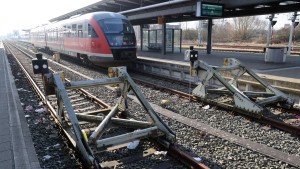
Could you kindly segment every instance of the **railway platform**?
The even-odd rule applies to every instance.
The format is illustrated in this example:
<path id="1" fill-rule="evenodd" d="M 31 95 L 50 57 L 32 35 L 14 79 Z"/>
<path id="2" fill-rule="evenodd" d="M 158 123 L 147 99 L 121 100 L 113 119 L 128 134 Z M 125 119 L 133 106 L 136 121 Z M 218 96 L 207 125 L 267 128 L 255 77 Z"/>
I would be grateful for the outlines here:
<path id="1" fill-rule="evenodd" d="M 7 59 L 4 48 L 2 43 L 0 41 L 0 73 L 2 77 L 0 81 L 0 168 L 7 169 L 37 169 L 41 168 L 38 160 L 32 140 L 28 125 L 25 118 L 21 104 L 14 81 L 10 66 Z"/>
<path id="2" fill-rule="evenodd" d="M 241 61 L 245 65 L 249 68 L 251 68 L 254 72 L 266 77 L 276 80 L 277 79 L 287 79 L 287 81 L 298 81 L 300 84 L 300 56 L 286 56 L 286 63 L 272 63 L 264 61 L 264 54 L 258 53 L 251 53 L 229 52 L 218 52 L 214 51 L 210 54 L 206 54 L 206 51 L 201 50 L 197 50 L 199 54 L 198 58 L 206 62 L 211 65 L 214 65 L 218 66 L 223 65 L 223 58 L 235 58 Z M 145 57 L 146 58 L 150 58 L 168 60 L 168 61 L 184 63 L 189 64 L 189 62 L 184 60 L 184 49 L 181 53 L 168 53 L 165 55 L 163 55 L 159 52 L 150 52 L 138 51 L 137 55 L 141 58 Z"/>

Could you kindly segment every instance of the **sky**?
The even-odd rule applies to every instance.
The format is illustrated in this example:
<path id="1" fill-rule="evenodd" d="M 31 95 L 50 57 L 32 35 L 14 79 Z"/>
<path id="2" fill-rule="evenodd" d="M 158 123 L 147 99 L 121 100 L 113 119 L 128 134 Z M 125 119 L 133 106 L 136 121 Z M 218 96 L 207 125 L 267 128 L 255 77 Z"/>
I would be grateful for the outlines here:
<path id="1" fill-rule="evenodd" d="M 273 20 L 277 20 L 277 22 L 274 26 L 273 28 L 275 29 L 279 29 L 283 27 L 284 27 L 285 24 L 291 24 L 291 20 L 289 20 L 293 14 L 294 13 L 284 13 L 282 14 L 277 14 L 275 15 L 275 19 Z M 298 17 L 299 19 L 299 16 Z"/>
<path id="2" fill-rule="evenodd" d="M 27 29 L 30 28 L 35 27 L 44 23 L 51 19 L 83 7 L 87 6 L 101 0 L 47 0 L 49 1 L 43 0 L 4 0 L 0 6 L 0 36 L 8 33 L 12 33 L 14 29 L 15 30 Z"/>
<path id="3" fill-rule="evenodd" d="M 13 30 L 19 30 L 32 28 L 47 22 L 47 21 L 51 19 L 67 13 L 100 1 L 101 0 L 53 0 L 49 1 L 43 0 L 6 0 L 1 3 L 0 10 L 0 36 L 8 34 L 13 32 Z M 284 26 L 285 22 L 286 23 L 290 24 L 291 21 L 287 20 L 289 15 L 280 14 L 276 15 L 278 23 L 274 27 L 274 29 L 278 29 Z M 266 16 L 262 16 L 262 18 L 266 18 Z M 189 25 L 195 25 L 194 23 Z"/>

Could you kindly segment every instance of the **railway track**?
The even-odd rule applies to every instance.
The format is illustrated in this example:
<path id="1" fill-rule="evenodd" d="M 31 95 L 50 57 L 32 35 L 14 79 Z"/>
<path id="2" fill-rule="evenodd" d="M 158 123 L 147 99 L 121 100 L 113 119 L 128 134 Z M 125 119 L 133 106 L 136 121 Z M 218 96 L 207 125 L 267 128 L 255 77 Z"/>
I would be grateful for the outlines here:
<path id="1" fill-rule="evenodd" d="M 210 140 L 210 142 L 214 142 L 209 135 L 211 135 L 211 131 L 203 130 L 203 127 L 206 129 L 210 127 L 206 126 L 203 126 L 201 128 L 201 122 L 197 121 L 196 122 L 193 118 L 191 119 L 185 117 L 190 117 L 190 115 L 180 116 L 179 115 L 176 119 L 174 114 L 167 114 L 171 112 L 166 110 L 162 110 L 165 116 L 169 118 L 166 118 L 172 121 L 173 121 L 175 120 L 185 125 L 183 125 L 173 124 L 180 127 L 181 128 L 188 128 L 188 129 L 188 133 L 183 133 L 180 130 L 176 132 L 179 135 L 176 137 L 184 138 L 187 136 L 190 138 L 184 139 L 178 139 L 178 143 L 182 143 L 187 142 L 182 140 L 190 140 L 192 141 L 185 144 L 192 144 L 193 146 L 194 142 L 196 142 L 198 146 L 194 146 L 198 148 L 202 143 L 202 141 L 199 142 L 196 137 L 192 134 L 193 135 L 187 134 L 190 133 L 197 133 L 198 138 L 202 138 L 201 141 L 204 138 L 208 137 Z M 281 160 L 286 162 L 289 164 L 297 166 L 297 164 L 293 164 L 293 162 L 291 161 L 285 161 L 284 159 L 276 158 L 279 156 L 277 155 L 282 155 L 282 152 L 275 152 L 278 154 L 268 154 L 268 147 L 262 147 L 264 148 L 259 147 L 264 151 L 255 150 L 253 151 L 257 151 L 268 156 L 270 156 L 276 159 L 280 159 Z M 213 160 L 213 159 L 209 161 L 208 160 L 204 159 L 205 164 L 206 163 L 211 165 L 209 166 L 216 166 L 216 164 L 212 164 L 210 161 L 214 161 L 218 165 L 222 166 L 223 165 L 228 166 L 228 164 L 224 163 L 224 159 L 220 158 L 219 159 L 218 161 Z M 243 142 L 241 138 L 237 137 L 236 140 L 238 140 L 235 144 L 241 145 L 245 144 L 245 142 Z M 215 133 L 216 134 L 212 134 L 225 140 L 229 140 L 228 137 L 223 137 Z M 167 104 L 157 103 L 157 104 L 167 108 L 169 107 L 168 102 Z M 199 153 L 206 150 L 202 149 L 204 146 L 199 147 L 203 147 L 196 151 Z M 217 131 L 217 133 L 226 133 L 223 131 Z M 196 114 L 191 116 L 198 116 L 195 111 L 192 112 L 196 113 Z M 253 149 L 255 148 L 250 146 L 249 149 Z M 156 97 L 156 102 L 160 100 L 158 98 L 157 99 Z M 171 101 L 170 105 L 175 103 Z M 188 104 L 192 104 L 193 106 L 193 103 L 188 102 Z M 191 127 L 191 128 L 184 126 L 187 125 Z M 220 153 L 216 148 L 215 151 Z M 172 85 L 168 84 L 166 84 L 170 87 Z M 158 107 L 157 109 L 163 109 Z M 180 114 L 182 113 L 178 112 L 176 113 Z M 226 146 L 228 146 L 226 142 L 225 144 Z M 255 145 L 251 143 L 249 144 L 251 145 Z M 230 159 L 233 157 L 227 157 Z M 221 140 L 222 143 L 219 144 L 224 144 Z M 149 93 L 151 92 L 147 92 L 145 93 Z M 248 145 L 249 143 L 250 142 L 247 142 Z M 214 153 L 212 152 L 210 151 L 210 153 Z M 293 157 L 290 159 L 294 159 Z M 172 124 L 171 122 L 168 123 Z M 255 157 L 257 157 L 256 154 Z"/>
<path id="2" fill-rule="evenodd" d="M 197 168 L 207 168 L 205 165 L 197 161 L 191 156 L 189 155 L 174 144 L 164 147 L 154 139 L 144 139 L 139 141 L 139 146 L 135 149 L 128 148 L 128 142 L 107 148 L 102 149 L 97 145 L 89 145 L 95 157 L 96 164 L 94 167 L 110 168 L 114 167 L 125 168 L 135 166 L 135 167 L 142 166 L 148 168 L 184 168 L 188 167 Z M 80 89 L 72 90 L 67 90 L 68 96 L 76 114 L 83 133 L 89 135 L 96 130 L 97 125 L 92 122 L 98 122 L 104 120 L 104 115 L 111 111 L 111 107 L 103 102 L 95 96 L 84 90 Z M 61 104 L 54 95 L 46 96 L 42 94 L 49 89 L 45 89 L 40 77 L 35 75 L 32 80 L 29 70 L 30 70 L 31 65 L 25 65 L 22 69 L 27 71 L 26 75 L 40 97 L 44 102 L 53 117 L 75 148 L 78 148 L 77 141 L 76 132 L 72 127 L 72 117 L 65 114 L 63 119 L 56 115 L 62 107 L 58 104 Z M 129 132 L 136 126 L 133 119 L 128 125 L 127 128 L 116 128 L 115 126 L 111 128 L 105 133 L 103 133 L 104 139 L 111 135 Z M 121 118 L 113 118 L 113 123 L 124 123 Z M 9 49 L 12 54 L 16 53 L 21 54 L 10 46 Z M 54 64 L 50 64 L 51 67 L 54 67 Z M 82 151 L 78 153 L 82 155 Z M 17 58 L 23 57 L 21 55 Z M 77 72 L 75 70 L 71 73 Z M 33 58 L 30 58 L 27 62 Z M 55 69 L 61 69 L 60 67 Z M 72 71 L 70 68 L 68 71 Z M 88 163 L 86 160 L 84 163 Z M 67 109 L 66 105 L 65 109 Z"/>
<path id="3" fill-rule="evenodd" d="M 258 115 L 250 112 L 246 112 L 245 110 L 241 110 L 235 107 L 231 104 L 227 104 L 219 99 L 213 100 L 215 99 L 210 99 L 202 98 L 189 94 L 188 88 L 195 88 L 197 85 L 175 79 L 171 79 L 167 77 L 162 77 L 157 75 L 138 73 L 143 75 L 133 79 L 138 83 L 164 91 L 166 91 L 184 98 L 187 98 L 195 102 L 204 102 L 212 106 L 216 106 L 227 110 L 255 121 L 283 130 L 292 134 L 296 136 L 300 136 L 300 124 L 297 120 L 293 120 L 289 119 L 291 114 L 292 115 L 294 114 L 300 116 L 300 109 L 293 107 L 289 109 L 285 108 L 278 107 L 275 105 L 271 105 L 268 107 L 269 113 L 265 114 Z M 153 79 L 159 79 L 168 82 L 167 84 L 174 83 L 181 85 L 183 85 L 182 90 L 175 89 L 170 87 L 170 85 L 159 85 L 165 83 L 155 84 L 148 81 L 155 81 Z M 223 100 L 227 100 L 227 102 L 232 99 L 228 97 L 222 97 Z M 151 77 L 151 79 L 143 77 Z"/>
<path id="4" fill-rule="evenodd" d="M 220 51 L 237 52 L 243 52 L 260 53 L 264 53 L 265 51 L 265 46 L 246 45 L 228 45 L 216 44 L 212 46 L 212 49 L 216 51 Z M 291 52 L 292 55 L 300 55 L 300 47 L 296 47 L 298 46 L 294 47 L 293 48 Z M 204 50 L 207 48 L 200 46 L 195 46 L 195 49 L 200 49 Z M 281 46 L 273 46 L 276 47 L 283 47 Z"/>

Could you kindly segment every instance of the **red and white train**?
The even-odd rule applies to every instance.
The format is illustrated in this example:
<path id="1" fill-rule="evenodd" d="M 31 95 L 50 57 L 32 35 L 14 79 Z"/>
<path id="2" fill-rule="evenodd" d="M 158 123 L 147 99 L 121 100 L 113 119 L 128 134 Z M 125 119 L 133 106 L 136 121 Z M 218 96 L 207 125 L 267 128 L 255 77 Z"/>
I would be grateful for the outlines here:
<path id="1" fill-rule="evenodd" d="M 133 60 L 136 59 L 136 39 L 133 27 L 132 26 L 125 16 L 117 13 L 107 12 L 96 12 L 94 13 L 86 14 L 43 26 L 31 29 L 30 38 L 31 43 L 37 48 L 44 48 L 53 51 L 76 57 L 85 62 L 90 62 L 96 65 L 105 65 L 109 63 L 113 63 Z"/>

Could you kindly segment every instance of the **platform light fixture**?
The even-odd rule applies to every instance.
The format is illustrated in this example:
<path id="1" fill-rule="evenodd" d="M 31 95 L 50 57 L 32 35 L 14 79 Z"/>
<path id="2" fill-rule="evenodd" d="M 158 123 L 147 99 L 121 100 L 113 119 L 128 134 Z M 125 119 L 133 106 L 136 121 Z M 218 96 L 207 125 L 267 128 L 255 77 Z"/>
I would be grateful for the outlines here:
<path id="1" fill-rule="evenodd" d="M 294 23 L 294 29 L 299 23 L 299 19 L 296 19 Z"/>
<path id="2" fill-rule="evenodd" d="M 266 19 L 270 19 L 269 20 L 272 28 L 277 22 L 277 17 L 275 17 L 275 14 L 272 14 L 268 16 L 267 15 Z"/>
<path id="3" fill-rule="evenodd" d="M 271 22 L 272 28 L 277 22 L 277 20 L 272 20 Z"/>

